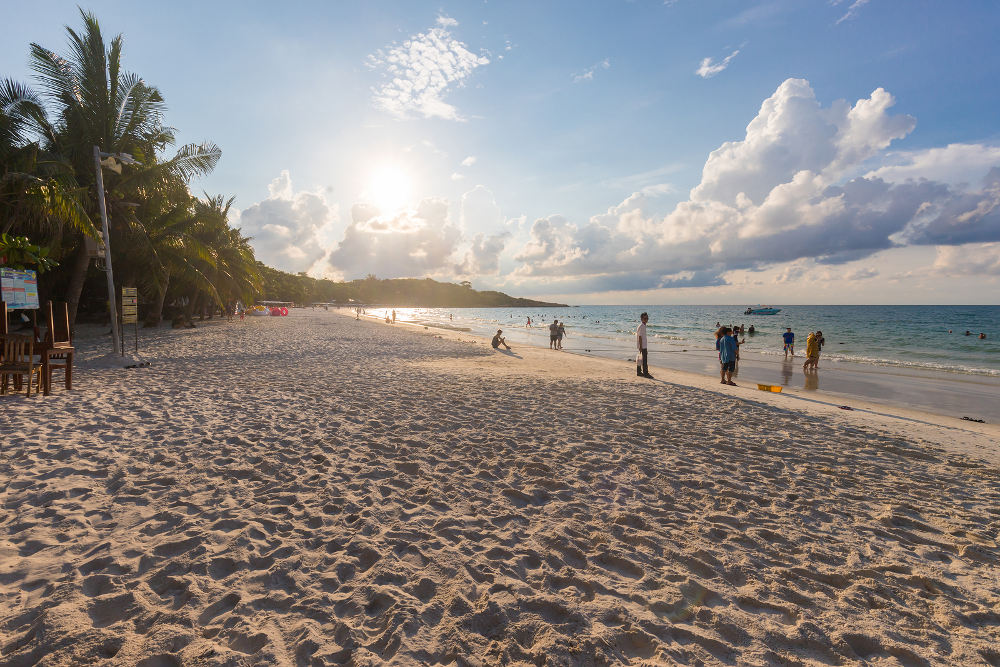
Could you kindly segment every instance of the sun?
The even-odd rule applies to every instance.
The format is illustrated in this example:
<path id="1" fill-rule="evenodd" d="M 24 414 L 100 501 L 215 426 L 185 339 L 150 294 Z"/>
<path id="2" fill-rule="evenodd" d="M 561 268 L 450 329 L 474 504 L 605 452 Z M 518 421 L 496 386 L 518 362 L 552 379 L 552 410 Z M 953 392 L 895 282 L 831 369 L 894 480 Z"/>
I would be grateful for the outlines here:
<path id="1" fill-rule="evenodd" d="M 409 203 L 411 195 L 411 180 L 409 174 L 397 164 L 388 163 L 379 165 L 371 171 L 363 197 L 376 206 L 382 215 L 391 215 Z"/>

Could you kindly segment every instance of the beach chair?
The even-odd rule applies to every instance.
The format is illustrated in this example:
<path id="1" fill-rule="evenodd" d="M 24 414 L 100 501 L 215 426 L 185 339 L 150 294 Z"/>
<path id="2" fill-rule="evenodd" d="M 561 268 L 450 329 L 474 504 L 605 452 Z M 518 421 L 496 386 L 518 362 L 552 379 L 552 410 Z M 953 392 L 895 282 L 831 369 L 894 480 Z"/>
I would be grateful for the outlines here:
<path id="1" fill-rule="evenodd" d="M 42 385 L 44 395 L 50 395 L 52 384 L 52 370 L 61 369 L 64 373 L 64 383 L 67 390 L 72 390 L 72 370 L 73 358 L 75 350 L 72 345 L 68 314 L 68 304 L 64 302 L 54 302 L 49 300 L 46 307 L 47 329 L 45 340 L 39 345 L 38 352 L 42 368 Z"/>
<path id="2" fill-rule="evenodd" d="M 0 354 L 0 395 L 6 394 L 11 375 L 19 380 L 25 376 L 28 378 L 26 395 L 30 397 L 31 393 L 32 380 L 37 373 L 36 395 L 41 388 L 42 380 L 42 367 L 34 358 L 34 342 L 30 336 L 8 334 L 3 337 L 2 354 Z"/>

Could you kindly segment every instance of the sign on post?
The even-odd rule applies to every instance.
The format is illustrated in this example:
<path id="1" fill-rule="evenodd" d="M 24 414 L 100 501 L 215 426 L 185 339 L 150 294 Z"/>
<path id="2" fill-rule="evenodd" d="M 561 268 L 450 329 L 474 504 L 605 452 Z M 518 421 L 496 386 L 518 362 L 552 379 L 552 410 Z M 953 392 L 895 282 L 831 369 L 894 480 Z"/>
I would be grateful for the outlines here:
<path id="1" fill-rule="evenodd" d="M 138 350 L 137 302 L 137 288 L 133 287 L 122 287 L 121 320 L 122 324 L 133 324 L 135 337 L 135 350 Z M 124 335 L 122 335 L 122 353 L 124 353 Z"/>
<path id="2" fill-rule="evenodd" d="M 9 309 L 39 309 L 39 302 L 37 284 L 37 273 L 33 270 L 22 270 L 0 267 L 0 292 Z"/>
<path id="3" fill-rule="evenodd" d="M 122 287 L 122 324 L 137 323 L 137 288 Z"/>

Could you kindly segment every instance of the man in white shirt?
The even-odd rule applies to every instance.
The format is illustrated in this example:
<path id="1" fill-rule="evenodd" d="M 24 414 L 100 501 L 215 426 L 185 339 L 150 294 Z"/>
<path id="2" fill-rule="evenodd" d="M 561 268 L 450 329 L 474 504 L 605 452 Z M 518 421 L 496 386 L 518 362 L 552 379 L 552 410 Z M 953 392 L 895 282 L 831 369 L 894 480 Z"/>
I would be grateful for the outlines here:
<path id="1" fill-rule="evenodd" d="M 637 376 L 652 379 L 654 377 L 648 373 L 648 341 L 646 327 L 648 320 L 648 314 L 644 312 L 640 316 L 641 322 L 636 332 L 638 353 L 637 354 Z M 641 365 L 639 360 L 641 356 Z"/>

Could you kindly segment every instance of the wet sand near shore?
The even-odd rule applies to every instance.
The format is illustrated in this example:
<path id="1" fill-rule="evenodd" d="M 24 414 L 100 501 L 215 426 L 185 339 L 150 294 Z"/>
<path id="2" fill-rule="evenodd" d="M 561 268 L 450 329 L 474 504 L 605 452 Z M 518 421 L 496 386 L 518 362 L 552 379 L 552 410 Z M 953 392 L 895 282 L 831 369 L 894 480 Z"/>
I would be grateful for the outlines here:
<path id="1" fill-rule="evenodd" d="M 899 410 L 846 412 L 829 405 L 739 388 L 720 392 L 707 377 L 674 371 L 650 381 L 621 373 L 623 363 L 516 346 L 508 356 L 467 334 L 380 324 L 325 312 L 293 311 L 292 316 L 144 333 L 148 369 L 108 369 L 99 358 L 106 340 L 81 338 L 77 389 L 43 398 L 0 397 L 0 505 L 0 663 L 13 665 L 454 664 L 988 664 L 1000 661 L 1000 546 L 1000 482 L 994 425 L 954 425 L 930 415 Z"/>
<path id="2" fill-rule="evenodd" d="M 734 380 L 753 387 L 757 383 L 776 385 L 809 393 L 818 391 L 817 400 L 858 400 L 891 406 L 916 409 L 956 419 L 966 416 L 1000 424 L 1000 378 L 987 376 L 889 366 L 873 366 L 821 357 L 819 372 L 804 373 L 802 368 L 804 344 L 798 355 L 786 359 L 782 356 L 761 354 L 751 335 L 747 337 Z M 654 340 L 649 353 L 649 363 L 656 367 L 715 376 L 720 372 L 717 354 L 707 346 L 684 348 L 658 346 Z M 564 343 L 564 351 L 623 361 L 635 353 L 629 347 L 608 348 L 611 341 L 580 336 L 574 332 Z M 509 342 L 539 346 L 539 337 L 529 337 L 519 327 L 504 330 Z M 588 348 L 601 351 L 587 352 Z"/>

